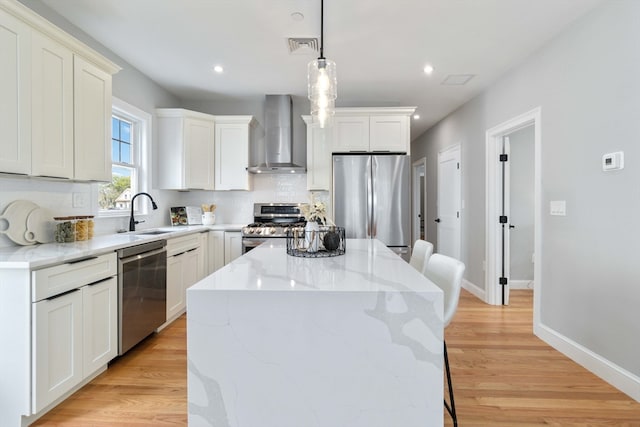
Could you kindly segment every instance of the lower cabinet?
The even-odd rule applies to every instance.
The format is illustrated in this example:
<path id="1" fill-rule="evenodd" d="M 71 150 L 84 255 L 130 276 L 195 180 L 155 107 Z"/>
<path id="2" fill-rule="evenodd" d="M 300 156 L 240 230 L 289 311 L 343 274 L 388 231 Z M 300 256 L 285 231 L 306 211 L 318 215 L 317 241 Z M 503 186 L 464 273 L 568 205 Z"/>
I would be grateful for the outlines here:
<path id="1" fill-rule="evenodd" d="M 84 350 L 83 359 L 84 365 L 83 372 L 85 377 L 95 372 L 116 356 L 118 351 L 118 315 L 117 280 L 115 277 L 83 287 L 83 344 Z"/>
<path id="2" fill-rule="evenodd" d="M 225 265 L 229 263 L 242 255 L 242 239 L 241 232 L 225 232 L 224 236 L 225 242 L 225 252 L 224 261 Z"/>
<path id="3" fill-rule="evenodd" d="M 208 274 L 210 274 L 225 266 L 225 232 L 216 230 L 209 231 L 208 250 Z"/>
<path id="4" fill-rule="evenodd" d="M 167 321 L 169 322 L 175 319 L 179 315 L 183 313 L 186 307 L 186 290 L 202 278 L 203 267 L 200 264 L 204 262 L 204 257 L 201 256 L 201 238 L 200 234 L 192 234 L 185 236 L 179 237 L 168 240 L 167 247 Z"/>
<path id="5" fill-rule="evenodd" d="M 117 278 L 110 278 L 37 302 L 33 304 L 33 353 L 34 385 L 33 402 L 34 412 L 38 412 L 70 390 L 117 355 Z"/>

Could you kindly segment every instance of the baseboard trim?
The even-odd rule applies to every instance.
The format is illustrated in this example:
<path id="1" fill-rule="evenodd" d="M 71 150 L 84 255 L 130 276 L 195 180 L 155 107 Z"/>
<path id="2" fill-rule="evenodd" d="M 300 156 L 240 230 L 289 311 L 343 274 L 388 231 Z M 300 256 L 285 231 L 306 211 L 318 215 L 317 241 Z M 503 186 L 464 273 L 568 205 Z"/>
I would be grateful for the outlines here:
<path id="1" fill-rule="evenodd" d="M 533 280 L 515 280 L 509 279 L 509 285 L 510 289 L 525 290 L 533 290 Z"/>
<path id="2" fill-rule="evenodd" d="M 534 324 L 534 334 L 551 346 L 613 386 L 640 403 L 640 378 L 599 355 L 550 328 L 541 324 Z"/>
<path id="3" fill-rule="evenodd" d="M 463 278 L 462 283 L 462 288 L 463 288 L 471 293 L 481 300 L 485 302 L 486 302 L 486 295 L 485 290 L 481 288 L 469 281 Z"/>

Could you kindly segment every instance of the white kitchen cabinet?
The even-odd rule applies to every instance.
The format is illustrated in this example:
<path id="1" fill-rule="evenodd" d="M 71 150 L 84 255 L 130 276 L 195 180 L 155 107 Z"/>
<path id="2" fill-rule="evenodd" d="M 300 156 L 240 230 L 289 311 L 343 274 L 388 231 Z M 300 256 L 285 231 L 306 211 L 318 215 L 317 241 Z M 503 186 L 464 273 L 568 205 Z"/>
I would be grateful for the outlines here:
<path id="1" fill-rule="evenodd" d="M 210 274 L 225 266 L 225 232 L 220 230 L 209 230 L 208 251 L 208 273 Z"/>
<path id="2" fill-rule="evenodd" d="M 83 358 L 83 376 L 87 377 L 97 371 L 118 355 L 118 299 L 117 294 L 118 290 L 116 276 L 107 279 L 82 287 L 83 306 L 83 347 L 84 351 Z"/>
<path id="3" fill-rule="evenodd" d="M 252 175 L 248 173 L 247 169 L 249 165 L 249 150 L 251 134 L 255 121 L 252 116 L 216 116 L 215 121 L 215 190 L 251 190 L 252 184 Z"/>
<path id="4" fill-rule="evenodd" d="M 410 117 L 415 109 L 414 107 L 393 107 L 391 108 L 347 108 L 337 109 L 333 121 L 333 140 L 332 144 L 334 153 L 355 152 L 377 152 L 410 153 Z"/>
<path id="5" fill-rule="evenodd" d="M 199 233 L 199 246 L 198 257 L 199 255 L 198 264 L 198 269 L 197 282 L 208 275 L 209 275 L 208 253 L 209 249 L 209 233 L 205 231 Z"/>
<path id="6" fill-rule="evenodd" d="M 83 310 L 82 289 L 77 289 L 69 293 L 65 293 L 51 299 L 45 299 L 34 304 L 33 318 L 34 324 L 34 335 L 33 348 L 35 389 L 33 396 L 34 412 L 38 412 L 81 382 L 83 378 L 83 350 L 82 341 L 83 325 L 82 320 Z"/>
<path id="7" fill-rule="evenodd" d="M 79 180 L 111 182 L 112 177 L 111 162 L 111 107 L 112 80 L 110 75 L 77 55 L 74 55 L 74 177 Z"/>
<path id="8" fill-rule="evenodd" d="M 226 231 L 224 236 L 225 242 L 225 257 L 224 261 L 225 265 L 229 263 L 242 255 L 242 241 L 241 232 L 232 232 Z"/>
<path id="9" fill-rule="evenodd" d="M 205 114 L 182 109 L 159 109 L 155 111 L 158 116 L 158 127 L 159 169 L 163 172 L 158 175 L 158 187 L 162 189 L 185 190 L 194 189 L 213 190 L 215 181 L 214 170 L 215 125 L 213 116 Z"/>
<path id="10" fill-rule="evenodd" d="M 410 130 L 409 116 L 403 115 L 372 115 L 370 118 L 370 152 L 395 152 L 410 153 L 410 147 L 409 128 Z"/>
<path id="11" fill-rule="evenodd" d="M 35 414 L 72 389 L 101 368 L 117 355 L 117 261 L 115 252 L 94 257 L 32 271 L 32 367 L 33 377 L 32 406 Z"/>
<path id="12" fill-rule="evenodd" d="M 336 115 L 333 119 L 334 144 L 333 149 L 334 152 L 366 152 L 370 151 L 369 141 L 370 137 L 369 116 L 340 116 Z"/>
<path id="13" fill-rule="evenodd" d="M 2 133 L 0 140 L 0 172 L 23 174 L 29 174 L 31 170 L 31 136 L 30 132 L 31 98 L 30 94 L 31 88 L 30 28 L 20 20 L 0 10 L 0 49 L 2 56 L 0 63 L 0 126 Z"/>
<path id="14" fill-rule="evenodd" d="M 331 191 L 332 173 L 332 132 L 330 128 L 320 128 L 318 124 L 313 122 L 310 116 L 302 116 L 306 124 L 307 146 L 307 190 L 312 191 L 320 190 L 327 191 Z"/>
<path id="15" fill-rule="evenodd" d="M 186 290 L 201 278 L 202 270 L 200 264 L 202 259 L 201 254 L 201 239 L 200 234 L 192 234 L 184 236 L 176 237 L 168 240 L 167 245 L 167 300 L 166 304 L 167 310 L 167 323 L 173 320 L 184 312 L 186 307 Z"/>
<path id="16" fill-rule="evenodd" d="M 74 111 L 73 107 L 74 97 L 73 83 L 74 85 L 73 51 L 39 32 L 33 31 L 32 36 L 32 124 L 31 132 L 32 138 L 32 175 L 72 179 L 74 175 Z M 104 136 L 101 140 L 103 145 L 106 144 Z"/>
<path id="17" fill-rule="evenodd" d="M 121 68 L 47 21 L 19 2 L 0 2 L 0 46 L 3 58 L 0 64 L 0 126 L 4 135 L 0 140 L 0 172 L 67 178 L 85 181 L 111 181 L 111 155 L 110 132 L 111 102 L 111 76 Z"/>

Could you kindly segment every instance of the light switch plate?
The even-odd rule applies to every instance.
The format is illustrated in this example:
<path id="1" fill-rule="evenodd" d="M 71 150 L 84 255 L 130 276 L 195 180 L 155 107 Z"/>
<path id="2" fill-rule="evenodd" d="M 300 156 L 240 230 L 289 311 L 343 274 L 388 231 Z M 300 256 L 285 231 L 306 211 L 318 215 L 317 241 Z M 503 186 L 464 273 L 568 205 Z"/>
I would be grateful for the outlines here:
<path id="1" fill-rule="evenodd" d="M 550 201 L 550 215 L 561 216 L 566 216 L 566 201 L 562 200 L 563 201 Z"/>

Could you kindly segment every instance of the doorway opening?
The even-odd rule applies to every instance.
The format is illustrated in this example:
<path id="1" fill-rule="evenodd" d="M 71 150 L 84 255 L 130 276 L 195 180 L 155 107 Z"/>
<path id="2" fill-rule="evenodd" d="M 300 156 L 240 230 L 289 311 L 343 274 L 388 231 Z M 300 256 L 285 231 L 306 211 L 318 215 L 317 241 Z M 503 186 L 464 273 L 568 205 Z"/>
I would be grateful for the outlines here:
<path id="1" fill-rule="evenodd" d="M 539 318 L 537 310 L 540 295 L 538 282 L 541 270 L 539 261 L 541 253 L 541 180 L 540 176 L 541 136 L 540 107 L 516 117 L 486 131 L 486 241 L 485 302 L 495 305 L 508 304 L 510 286 L 530 288 L 534 290 L 534 320 Z M 524 160 L 530 164 L 533 159 L 533 189 L 521 190 L 517 195 L 512 190 L 514 183 L 518 189 L 519 170 L 513 171 L 514 166 L 518 169 L 522 168 L 521 158 L 516 165 L 509 163 L 514 141 L 521 143 L 523 138 L 532 138 L 532 158 Z M 528 239 L 532 239 L 533 255 L 518 255 L 522 264 L 527 264 L 523 258 L 529 257 L 533 266 L 532 277 L 528 276 L 529 272 L 516 274 L 528 274 L 524 278 L 514 277 L 515 285 L 511 280 L 512 245 L 532 245 L 530 240 L 525 243 L 515 241 L 512 236 L 528 230 Z M 532 198 L 533 218 L 523 219 L 525 214 L 518 213 L 522 205 L 513 210 L 514 202 L 519 203 L 526 197 Z M 522 224 L 519 230 L 518 221 Z M 512 179 L 517 176 L 517 180 Z"/>
<path id="2" fill-rule="evenodd" d="M 425 220 L 427 209 L 426 176 L 426 158 L 424 157 L 413 163 L 412 174 L 413 187 L 412 206 L 412 247 L 418 239 L 426 240 L 427 233 L 426 222 Z"/>

